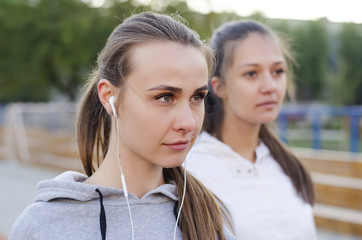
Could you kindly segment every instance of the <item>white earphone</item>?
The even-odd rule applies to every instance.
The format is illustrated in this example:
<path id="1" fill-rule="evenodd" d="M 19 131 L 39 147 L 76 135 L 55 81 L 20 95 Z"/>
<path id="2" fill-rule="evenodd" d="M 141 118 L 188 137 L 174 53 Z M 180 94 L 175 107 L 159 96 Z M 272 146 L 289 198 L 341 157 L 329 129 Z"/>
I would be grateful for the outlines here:
<path id="1" fill-rule="evenodd" d="M 118 118 L 117 117 L 116 111 L 114 105 L 115 97 L 113 96 L 111 96 L 108 101 L 109 101 L 110 106 L 111 105 L 114 116 L 114 117 Z"/>
<path id="2" fill-rule="evenodd" d="M 119 129 L 117 115 L 114 104 L 115 98 L 114 96 L 111 96 L 108 101 L 111 106 L 113 113 L 113 114 L 116 119 L 117 143 L 117 159 L 121 174 L 121 181 L 124 193 L 124 195 L 126 199 L 128 207 L 130 220 L 132 228 L 132 240 L 134 239 L 134 231 L 132 214 L 129 203 L 128 197 L 128 193 L 125 179 L 120 161 L 119 154 Z"/>

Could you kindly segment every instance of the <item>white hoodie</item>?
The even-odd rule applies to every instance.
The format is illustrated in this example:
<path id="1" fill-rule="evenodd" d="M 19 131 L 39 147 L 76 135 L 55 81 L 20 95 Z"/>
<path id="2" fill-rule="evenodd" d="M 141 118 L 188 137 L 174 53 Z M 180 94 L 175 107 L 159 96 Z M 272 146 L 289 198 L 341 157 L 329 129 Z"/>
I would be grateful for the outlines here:
<path id="1" fill-rule="evenodd" d="M 235 225 L 236 235 L 237 239 L 256 240 L 311 240 L 316 239 L 316 231 L 313 216 L 312 207 L 299 196 L 294 188 L 290 179 L 283 171 L 280 166 L 271 155 L 266 145 L 261 142 L 256 149 L 256 161 L 254 164 L 250 161 L 244 158 L 234 151 L 227 145 L 213 137 L 206 132 L 202 132 L 189 154 L 187 158 L 187 169 L 219 197 L 226 205 L 230 209 Z"/>

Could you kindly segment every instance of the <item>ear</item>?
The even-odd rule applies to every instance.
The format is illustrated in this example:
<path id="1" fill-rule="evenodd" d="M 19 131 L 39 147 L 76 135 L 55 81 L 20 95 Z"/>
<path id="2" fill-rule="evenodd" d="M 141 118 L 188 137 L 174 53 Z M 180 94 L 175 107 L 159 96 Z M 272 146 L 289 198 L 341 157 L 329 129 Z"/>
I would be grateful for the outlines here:
<path id="1" fill-rule="evenodd" d="M 212 89 L 216 96 L 224 100 L 227 99 L 227 95 L 226 93 L 224 84 L 222 83 L 220 78 L 215 76 L 211 78 L 211 82 L 210 82 Z"/>
<path id="2" fill-rule="evenodd" d="M 116 93 L 115 88 L 109 81 L 105 79 L 101 79 L 99 82 L 97 87 L 98 91 L 98 95 L 101 102 L 103 106 L 110 115 L 113 116 L 113 111 L 110 103 L 109 102 L 110 97 L 115 95 Z"/>

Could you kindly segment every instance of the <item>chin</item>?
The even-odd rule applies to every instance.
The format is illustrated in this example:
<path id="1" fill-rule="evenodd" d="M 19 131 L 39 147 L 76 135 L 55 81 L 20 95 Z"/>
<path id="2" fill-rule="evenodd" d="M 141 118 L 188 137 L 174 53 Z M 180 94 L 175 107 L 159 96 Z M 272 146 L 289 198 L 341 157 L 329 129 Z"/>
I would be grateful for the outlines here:
<path id="1" fill-rule="evenodd" d="M 164 168 L 173 168 L 181 166 L 185 160 L 185 158 L 181 158 L 183 159 L 177 159 L 169 160 L 161 166 Z"/>
<path id="2" fill-rule="evenodd" d="M 259 119 L 258 124 L 265 124 L 266 125 L 273 122 L 275 119 L 276 118 L 272 118 L 266 119 L 267 118 L 263 119 Z"/>
<path id="3" fill-rule="evenodd" d="M 259 121 L 261 122 L 259 123 L 267 124 L 276 120 L 278 116 L 278 114 L 272 113 L 268 114 L 264 114 L 266 115 L 260 117 Z"/>

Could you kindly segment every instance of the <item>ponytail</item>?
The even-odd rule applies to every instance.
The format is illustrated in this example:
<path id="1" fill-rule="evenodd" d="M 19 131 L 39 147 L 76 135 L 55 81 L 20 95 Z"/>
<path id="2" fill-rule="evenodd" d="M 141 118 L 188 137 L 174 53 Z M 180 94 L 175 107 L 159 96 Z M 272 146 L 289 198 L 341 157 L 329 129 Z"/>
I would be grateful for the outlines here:
<path id="1" fill-rule="evenodd" d="M 188 240 L 207 239 L 214 240 L 218 239 L 221 240 L 225 240 L 224 231 L 224 222 L 232 232 L 233 231 L 229 213 L 226 208 L 218 198 L 207 189 L 204 185 L 191 175 L 187 173 L 186 178 L 187 178 L 185 198 L 181 213 L 180 222 L 179 226 L 183 234 L 183 239 Z M 176 168 L 164 169 L 164 173 L 165 179 L 170 179 L 176 182 L 178 196 L 180 200 L 183 194 L 184 178 L 184 170 L 181 166 Z M 178 210 L 180 206 L 180 202 L 178 202 Z"/>
<path id="2" fill-rule="evenodd" d="M 111 118 L 101 103 L 98 97 L 97 84 L 100 79 L 107 79 L 117 90 L 120 97 L 126 86 L 126 79 L 134 67 L 131 60 L 133 49 L 139 44 L 155 41 L 169 41 L 187 46 L 192 46 L 200 50 L 207 62 L 210 74 L 213 68 L 214 60 L 213 51 L 201 41 L 197 34 L 183 24 L 168 16 L 151 13 L 141 13 L 126 19 L 123 23 L 116 27 L 108 39 L 106 45 L 98 56 L 97 66 L 87 83 L 77 116 L 77 138 L 80 157 L 87 175 L 91 176 L 99 166 L 107 153 L 110 139 L 111 127 Z M 180 225 L 184 238 L 189 240 L 204 239 L 225 239 L 224 232 L 224 220 L 231 226 L 228 214 L 221 202 L 195 178 L 187 173 L 187 183 L 185 199 L 181 214 Z M 164 178 L 176 182 L 178 196 L 182 196 L 184 183 L 184 171 L 182 166 L 170 169 L 164 169 Z M 102 150 L 102 156 L 99 155 Z M 177 206 L 180 207 L 180 201 Z"/>
<path id="3" fill-rule="evenodd" d="M 291 179 L 292 183 L 298 194 L 302 197 L 304 201 L 312 205 L 314 204 L 315 199 L 313 186 L 312 181 L 310 176 L 306 170 L 296 156 L 286 148 L 283 145 L 266 126 L 262 124 L 259 135 L 259 137 L 263 142 L 270 150 L 271 154 L 281 167 L 286 175 Z"/>
<path id="4" fill-rule="evenodd" d="M 77 140 L 80 157 L 85 171 L 89 177 L 95 170 L 94 162 L 96 163 L 96 167 L 99 167 L 101 158 L 102 160 L 107 153 L 111 127 L 111 119 L 98 98 L 97 87 L 99 76 L 98 71 L 94 71 L 85 87 L 85 94 L 81 101 L 80 107 L 77 118 Z M 100 156 L 99 150 L 102 149 L 102 159 Z M 95 158 L 93 160 L 94 150 L 96 151 Z"/>
<path id="5" fill-rule="evenodd" d="M 222 100 L 216 96 L 216 95 L 213 91 L 211 86 L 209 84 L 209 91 L 205 99 L 205 116 L 203 124 L 203 130 L 213 135 L 218 139 L 222 140 L 222 136 L 221 132 L 222 132 L 221 126 L 223 125 L 224 111 L 222 104 Z"/>

